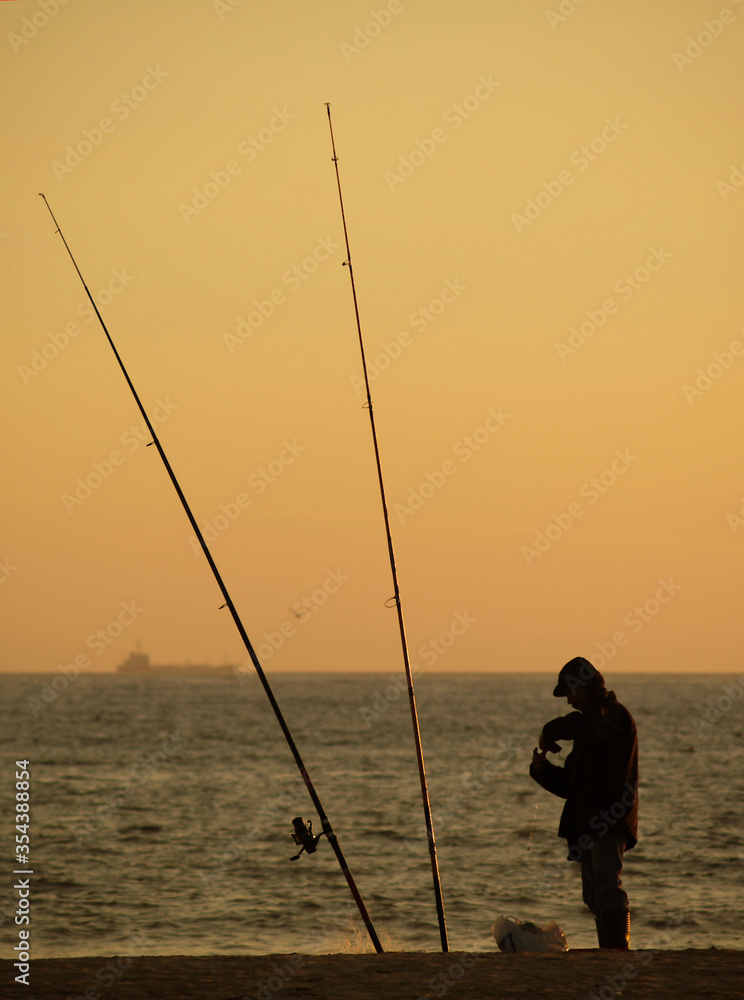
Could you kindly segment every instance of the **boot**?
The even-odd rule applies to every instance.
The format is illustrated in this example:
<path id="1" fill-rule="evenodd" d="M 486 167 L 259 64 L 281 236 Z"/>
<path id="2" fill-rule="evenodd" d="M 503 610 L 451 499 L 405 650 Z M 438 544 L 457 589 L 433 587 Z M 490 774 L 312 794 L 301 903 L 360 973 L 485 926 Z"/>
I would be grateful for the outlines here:
<path id="1" fill-rule="evenodd" d="M 626 911 L 607 911 L 600 914 L 598 920 L 598 933 L 601 948 L 621 950 L 629 950 L 630 926 L 630 913 Z"/>
<path id="2" fill-rule="evenodd" d="M 595 922 L 599 947 L 601 949 L 606 947 L 605 937 L 604 930 L 602 922 L 598 916 L 595 917 Z"/>

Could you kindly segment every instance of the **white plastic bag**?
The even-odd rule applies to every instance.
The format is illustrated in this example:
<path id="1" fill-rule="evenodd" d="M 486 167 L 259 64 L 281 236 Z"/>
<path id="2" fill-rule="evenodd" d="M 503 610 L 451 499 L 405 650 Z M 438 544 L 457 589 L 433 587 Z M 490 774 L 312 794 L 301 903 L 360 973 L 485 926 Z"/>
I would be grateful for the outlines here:
<path id="1" fill-rule="evenodd" d="M 568 950 L 565 934 L 554 920 L 543 926 L 539 926 L 529 921 L 522 921 L 517 918 L 500 916 L 496 918 L 492 928 L 492 933 L 501 952 L 534 952 L 538 951 L 560 953 Z"/>

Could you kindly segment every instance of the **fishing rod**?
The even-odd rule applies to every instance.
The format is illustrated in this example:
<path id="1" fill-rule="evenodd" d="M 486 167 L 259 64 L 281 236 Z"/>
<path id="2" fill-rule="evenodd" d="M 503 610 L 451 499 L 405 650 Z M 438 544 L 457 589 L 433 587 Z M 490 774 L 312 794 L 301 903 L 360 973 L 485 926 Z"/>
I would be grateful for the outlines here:
<path id="1" fill-rule="evenodd" d="M 261 682 L 321 821 L 322 831 L 326 836 L 336 856 L 376 951 L 381 954 L 383 949 L 329 820 L 256 654 L 204 538 L 144 407 L 139 397 L 58 223 L 45 196 L 41 193 L 43 199 L 79 277 L 141 414 L 167 472 L 219 587 L 225 601 L 224 607 L 228 607 L 241 638 Z M 295 831 L 292 835 L 297 844 L 301 844 L 309 853 L 313 853 L 320 835 L 312 835 L 312 822 L 305 824 L 299 816 L 293 822 Z"/>
<path id="2" fill-rule="evenodd" d="M 348 266 L 367 398 L 366 407 L 369 413 L 390 565 L 395 595 L 390 600 L 396 607 L 413 727 L 425 820 L 426 825 L 442 951 L 449 951 L 436 848 L 414 688 L 402 609 L 394 551 L 371 394 L 349 243 L 331 115 L 330 103 L 326 103 L 340 206 L 346 249 L 346 259 L 342 266 Z"/>

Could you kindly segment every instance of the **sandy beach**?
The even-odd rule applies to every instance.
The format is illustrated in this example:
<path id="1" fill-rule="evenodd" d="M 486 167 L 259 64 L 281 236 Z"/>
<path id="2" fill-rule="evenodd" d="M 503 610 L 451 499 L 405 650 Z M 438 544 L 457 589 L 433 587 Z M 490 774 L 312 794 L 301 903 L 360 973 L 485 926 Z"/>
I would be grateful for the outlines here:
<path id="1" fill-rule="evenodd" d="M 11 961 L 0 961 L 0 997 L 5 1000 L 21 997 L 34 1000 L 275 1000 L 429 1000 L 446 997 L 450 1000 L 524 1000 L 539 997 L 543 1000 L 607 1000 L 614 996 L 655 1000 L 704 997 L 708 1000 L 740 1000 L 744 993 L 744 951 L 712 950 L 604 952 L 575 951 L 560 955 L 507 955 L 496 952 L 478 953 L 446 953 L 396 952 L 379 955 L 313 955 L 129 957 L 50 959 L 32 961 L 28 986 L 14 982 L 15 970 Z"/>

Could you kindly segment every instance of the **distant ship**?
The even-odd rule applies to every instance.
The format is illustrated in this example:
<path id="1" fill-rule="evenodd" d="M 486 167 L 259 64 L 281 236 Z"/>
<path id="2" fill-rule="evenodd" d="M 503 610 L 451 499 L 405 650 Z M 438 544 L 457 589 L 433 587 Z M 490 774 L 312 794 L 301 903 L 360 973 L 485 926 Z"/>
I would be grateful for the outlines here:
<path id="1" fill-rule="evenodd" d="M 208 665 L 163 665 L 151 664 L 148 654 L 137 651 L 131 653 L 128 659 L 117 666 L 117 672 L 128 675 L 140 675 L 178 677 L 233 677 L 237 668 L 231 665 L 212 666 Z"/>

